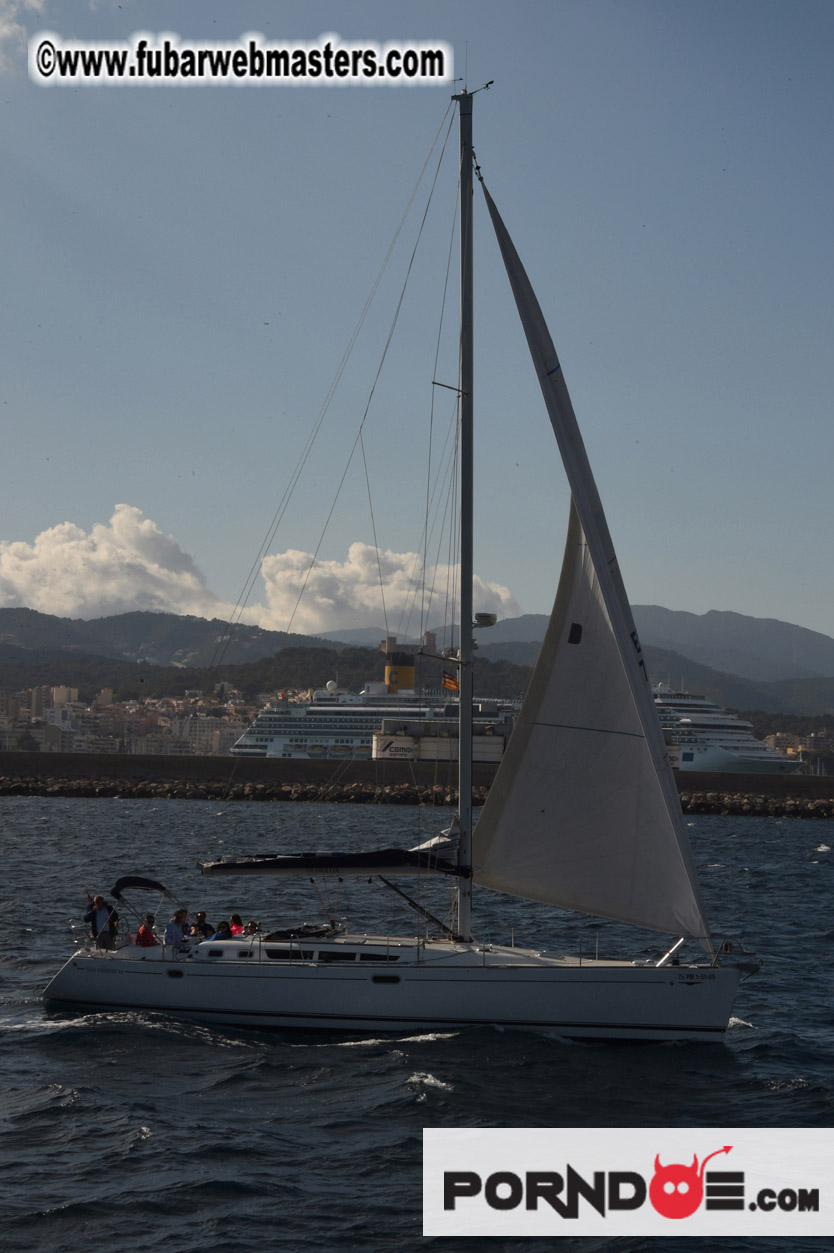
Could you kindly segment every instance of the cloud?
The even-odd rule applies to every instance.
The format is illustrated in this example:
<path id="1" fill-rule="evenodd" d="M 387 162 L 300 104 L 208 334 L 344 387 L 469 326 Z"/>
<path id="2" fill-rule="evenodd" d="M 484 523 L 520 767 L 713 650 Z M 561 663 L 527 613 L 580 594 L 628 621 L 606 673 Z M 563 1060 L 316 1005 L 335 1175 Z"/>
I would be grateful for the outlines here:
<path id="1" fill-rule="evenodd" d="M 89 533 L 68 521 L 40 533 L 33 542 L 0 542 L 0 607 L 24 607 L 59 616 L 89 619 L 138 610 L 174 613 L 229 620 L 235 607 L 212 592 L 192 556 L 133 505 L 119 504 L 107 524 L 94 524 Z M 416 632 L 420 627 L 421 597 L 414 584 L 421 567 L 417 554 L 376 550 L 366 543 L 354 542 L 344 561 L 330 560 L 312 564 L 312 554 L 293 549 L 267 556 L 262 564 L 265 604 L 249 604 L 241 616 L 246 623 L 309 634 L 340 628 L 386 624 L 379 578 L 381 569 L 389 629 L 400 634 Z M 496 612 L 499 617 L 516 616 L 520 609 L 507 588 L 475 578 L 475 609 Z M 429 627 L 443 623 L 446 590 L 456 571 L 439 565 L 425 579 L 435 590 L 432 604 L 423 606 Z"/>
<path id="2" fill-rule="evenodd" d="M 42 14 L 44 7 L 44 0 L 0 0 L 0 75 L 19 73 L 26 67 L 26 60 L 28 36 L 27 30 L 19 18 L 27 14 Z"/>
<path id="3" fill-rule="evenodd" d="M 208 617 L 223 616 L 226 608 L 208 588 L 205 579 L 190 556 L 139 509 L 126 504 L 117 505 L 108 525 L 95 524 L 89 534 L 68 521 L 40 533 L 31 545 L 24 542 L 0 542 L 0 606 L 23 606 L 59 616 L 92 618 L 136 610 L 153 610 Z"/>
<path id="4" fill-rule="evenodd" d="M 311 568 L 312 555 L 295 550 L 268 556 L 263 561 L 261 571 L 266 590 L 267 612 L 271 626 L 281 620 L 283 630 L 294 613 L 293 629 L 307 634 L 352 626 L 383 625 L 383 600 L 380 588 L 380 570 L 384 587 L 384 601 L 389 627 L 400 634 L 418 629 L 421 612 L 420 593 L 415 591 L 414 582 L 421 569 L 418 554 L 379 550 L 360 542 L 350 544 L 346 561 L 320 561 Z M 473 593 L 478 611 L 496 612 L 500 618 L 516 615 L 521 611 L 508 588 L 476 578 Z M 446 589 L 454 580 L 454 572 L 449 566 L 438 566 L 426 576 L 425 582 L 436 589 L 428 616 L 430 626 L 443 620 Z M 261 614 L 261 625 L 267 625 Z"/>

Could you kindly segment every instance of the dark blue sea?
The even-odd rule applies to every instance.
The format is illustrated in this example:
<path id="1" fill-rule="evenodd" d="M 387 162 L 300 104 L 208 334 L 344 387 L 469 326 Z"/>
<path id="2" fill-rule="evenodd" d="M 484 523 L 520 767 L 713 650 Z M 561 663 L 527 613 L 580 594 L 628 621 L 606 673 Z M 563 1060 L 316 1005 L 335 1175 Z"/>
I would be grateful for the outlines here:
<path id="1" fill-rule="evenodd" d="M 714 931 L 740 935 L 765 961 L 761 972 L 742 986 L 726 1045 L 584 1045 L 494 1029 L 347 1040 L 205 1028 L 142 1014 L 46 1016 L 41 990 L 72 949 L 70 919 L 81 920 L 88 891 L 108 893 L 117 877 L 130 872 L 158 878 L 192 909 L 205 908 L 212 922 L 235 911 L 269 926 L 321 919 L 324 910 L 357 926 L 404 930 L 404 918 L 388 895 L 360 883 L 320 903 L 307 881 L 202 879 L 197 860 L 240 852 L 313 850 L 415 842 L 414 822 L 419 816 L 426 836 L 441 822 L 413 809 L 359 806 L 0 798 L 3 877 L 0 934 L 0 1115 L 0 1228 L 5 1247 L 17 1251 L 141 1251 L 309 1250 L 520 1249 L 536 1242 L 518 1239 L 422 1239 L 421 1130 L 423 1126 L 831 1126 L 834 1118 L 834 822 L 699 816 L 689 828 Z M 637 955 L 654 940 L 483 891 L 477 901 L 481 938 L 555 948 Z M 643 1241 L 564 1238 L 537 1243 L 569 1250 L 701 1249 L 709 1243 L 695 1239 Z M 834 1245 L 822 1240 L 736 1239 L 720 1243 L 721 1250 L 817 1250 Z"/>

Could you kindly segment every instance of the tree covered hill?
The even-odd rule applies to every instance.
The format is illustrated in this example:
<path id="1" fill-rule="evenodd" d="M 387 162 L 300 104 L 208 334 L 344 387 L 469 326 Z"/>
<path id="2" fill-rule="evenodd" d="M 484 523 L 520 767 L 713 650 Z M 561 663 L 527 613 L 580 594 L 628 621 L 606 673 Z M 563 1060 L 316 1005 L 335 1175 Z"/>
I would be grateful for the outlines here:
<path id="1" fill-rule="evenodd" d="M 239 664 L 269 656 L 288 646 L 314 646 L 329 650 L 340 649 L 341 644 L 294 633 L 274 631 L 239 623 L 232 627 L 222 620 L 155 612 L 132 612 L 91 620 L 61 618 L 24 608 L 0 608 L 0 663 L 33 660 L 46 657 L 82 656 L 177 667 L 206 667 L 221 661 Z"/>
<path id="2" fill-rule="evenodd" d="M 79 688 L 79 700 L 89 704 L 103 687 L 112 687 L 116 701 L 171 698 L 182 699 L 186 691 L 202 691 L 208 700 L 214 697 L 216 685 L 224 681 L 240 691 L 247 701 L 253 701 L 258 694 L 290 689 L 303 690 L 322 687 L 331 679 L 346 689 L 360 691 L 369 680 L 382 680 L 385 660 L 377 650 L 362 648 L 289 647 L 269 657 L 238 665 L 225 663 L 212 667 L 164 667 L 107 659 L 62 655 L 0 664 L 0 690 L 17 691 L 36 686 L 66 685 Z M 475 660 L 475 688 L 479 695 L 518 700 L 524 695 L 531 670 L 503 661 L 492 662 Z M 443 663 L 426 659 L 417 676 L 425 688 L 440 689 Z"/>
<path id="3" fill-rule="evenodd" d="M 347 689 L 360 690 L 367 681 L 383 678 L 384 660 L 377 649 L 240 626 L 234 628 L 229 645 L 224 647 L 226 623 L 166 614 L 134 613 L 88 622 L 56 618 L 25 609 L 0 609 L 0 691 L 16 691 L 35 686 L 77 686 L 81 699 L 90 702 L 102 687 L 112 688 L 117 699 L 180 698 L 186 690 L 201 690 L 212 699 L 215 684 L 223 680 L 238 688 L 249 701 L 262 692 L 323 687 L 331 678 Z M 747 677 L 716 668 L 674 650 L 645 645 L 644 652 L 650 679 L 705 696 L 728 708 L 824 718 L 834 716 L 834 678 L 815 676 L 784 677 L 776 681 Z M 534 642 L 490 644 L 491 633 L 484 632 L 475 658 L 475 694 L 505 699 L 523 697 L 540 645 Z M 439 688 L 443 663 L 425 658 L 418 666 L 417 682 L 427 689 Z M 519 619 L 529 635 L 537 619 Z"/>

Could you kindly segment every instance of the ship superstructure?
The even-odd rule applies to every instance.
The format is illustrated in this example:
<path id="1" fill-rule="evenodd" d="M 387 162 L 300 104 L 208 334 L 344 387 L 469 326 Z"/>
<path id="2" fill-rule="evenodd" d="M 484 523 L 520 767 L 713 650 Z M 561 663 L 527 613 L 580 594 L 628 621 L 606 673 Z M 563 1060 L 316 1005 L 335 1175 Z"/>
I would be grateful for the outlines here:
<path id="1" fill-rule="evenodd" d="M 754 737 L 751 724 L 704 697 L 680 690 L 676 691 L 665 685 L 656 685 L 652 691 L 666 741 L 671 751 L 673 766 L 681 771 L 744 773 L 790 773 L 796 770 L 797 763 L 780 753 L 773 751 Z"/>
<path id="2" fill-rule="evenodd" d="M 458 705 L 444 690 L 417 692 L 414 686 L 414 662 L 420 647 L 433 655 L 436 646 L 434 634 L 428 633 L 421 646 L 399 644 L 394 636 L 382 641 L 379 648 L 386 656 L 385 681 L 367 682 L 359 694 L 340 689 L 334 679 L 312 694 L 312 700 L 294 701 L 281 696 L 264 708 L 230 751 L 234 757 L 301 759 L 457 760 Z M 473 705 L 476 733 L 474 760 L 499 761 L 518 709 L 510 703 L 478 700 Z"/>

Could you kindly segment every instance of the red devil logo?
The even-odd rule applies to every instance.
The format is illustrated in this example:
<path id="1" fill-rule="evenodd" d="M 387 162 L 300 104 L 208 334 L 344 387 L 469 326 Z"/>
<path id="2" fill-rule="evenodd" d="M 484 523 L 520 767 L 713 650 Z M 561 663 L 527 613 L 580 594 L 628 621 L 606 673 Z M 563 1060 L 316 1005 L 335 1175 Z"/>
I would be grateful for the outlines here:
<path id="1" fill-rule="evenodd" d="M 703 1179 L 704 1167 L 710 1158 L 720 1153 L 729 1153 L 732 1146 L 725 1146 L 704 1158 L 699 1173 L 697 1154 L 690 1167 L 682 1164 L 661 1165 L 658 1153 L 655 1160 L 655 1173 L 649 1186 L 649 1198 L 656 1211 L 664 1217 L 674 1219 L 687 1218 L 695 1212 L 701 1203 L 703 1195 Z"/>

